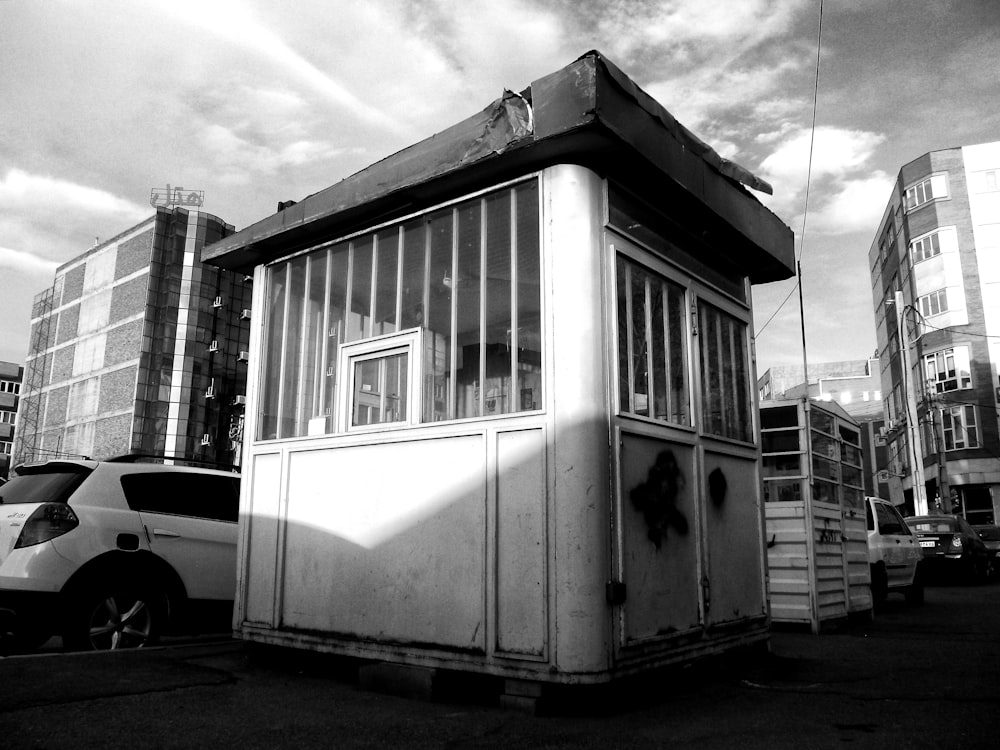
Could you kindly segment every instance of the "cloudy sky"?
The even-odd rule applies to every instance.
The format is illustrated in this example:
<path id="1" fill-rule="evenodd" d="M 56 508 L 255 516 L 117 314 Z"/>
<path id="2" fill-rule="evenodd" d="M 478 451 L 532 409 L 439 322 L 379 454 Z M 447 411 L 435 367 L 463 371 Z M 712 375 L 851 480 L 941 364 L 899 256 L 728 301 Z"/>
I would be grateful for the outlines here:
<path id="1" fill-rule="evenodd" d="M 995 0 L 825 0 L 816 127 L 807 220 L 802 234 L 821 0 L 413 0 L 300 0 L 289 4 L 247 0 L 0 0 L 0 360 L 23 362 L 27 351 L 31 299 L 52 283 L 55 267 L 150 216 L 149 189 L 167 184 L 205 191 L 205 209 L 240 229 L 274 212 L 278 200 L 303 198 L 486 107 L 506 89 L 518 90 L 597 48 L 714 149 L 772 183 L 774 196 L 757 195 L 793 229 L 801 246 L 809 361 L 867 358 L 876 350 L 867 252 L 900 166 L 928 151 L 1000 139 L 1000 4 Z M 802 362 L 797 296 L 790 280 L 754 289 L 758 369 Z"/>

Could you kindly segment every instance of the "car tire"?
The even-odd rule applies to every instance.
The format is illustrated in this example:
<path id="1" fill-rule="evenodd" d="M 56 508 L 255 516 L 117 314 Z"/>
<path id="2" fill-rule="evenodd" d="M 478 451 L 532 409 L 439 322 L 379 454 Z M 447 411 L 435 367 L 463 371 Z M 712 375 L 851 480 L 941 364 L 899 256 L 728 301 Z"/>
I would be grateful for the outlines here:
<path id="1" fill-rule="evenodd" d="M 920 605 L 924 603 L 925 597 L 925 591 L 923 575 L 918 564 L 912 584 L 904 590 L 905 601 L 910 605 Z"/>
<path id="2" fill-rule="evenodd" d="M 870 567 L 871 587 L 873 609 L 878 609 L 885 605 L 888 592 L 888 585 L 887 576 L 884 568 L 880 563 Z"/>
<path id="3" fill-rule="evenodd" d="M 156 645 L 161 634 L 168 610 L 166 596 L 153 585 L 122 580 L 91 586 L 73 603 L 63 641 L 69 650 L 113 650 Z"/>

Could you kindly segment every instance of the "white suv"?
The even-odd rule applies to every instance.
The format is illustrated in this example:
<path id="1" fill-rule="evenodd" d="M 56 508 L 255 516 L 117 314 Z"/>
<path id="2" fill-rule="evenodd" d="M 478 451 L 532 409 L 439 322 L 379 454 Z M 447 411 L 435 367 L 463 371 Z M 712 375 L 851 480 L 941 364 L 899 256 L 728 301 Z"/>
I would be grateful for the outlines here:
<path id="1" fill-rule="evenodd" d="M 142 463 L 133 455 L 105 461 L 55 460 L 17 467 L 17 475 L 0 487 L 0 635 L 5 649 L 38 647 L 53 635 L 60 635 L 69 649 L 107 649 L 152 645 L 169 627 L 183 625 L 197 629 L 197 614 L 231 615 L 235 589 L 239 475 L 233 472 L 160 463 Z"/>
<path id="2" fill-rule="evenodd" d="M 888 593 L 894 590 L 903 593 L 908 603 L 919 604 L 924 601 L 924 585 L 920 563 L 923 557 L 917 538 L 909 528 L 902 517 L 890 502 L 876 497 L 866 497 L 866 519 L 873 602 L 876 607 L 884 603 Z"/>

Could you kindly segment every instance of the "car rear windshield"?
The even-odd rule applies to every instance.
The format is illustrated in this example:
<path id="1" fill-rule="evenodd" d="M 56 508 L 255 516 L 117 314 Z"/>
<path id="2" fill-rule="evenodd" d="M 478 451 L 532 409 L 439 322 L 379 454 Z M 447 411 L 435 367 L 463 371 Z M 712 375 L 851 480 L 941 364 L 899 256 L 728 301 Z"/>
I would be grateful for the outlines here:
<path id="1" fill-rule="evenodd" d="M 69 498 L 86 477 L 90 470 L 81 468 L 80 470 L 58 470 L 28 473 L 16 476 L 0 487 L 0 501 L 3 505 L 48 502 L 67 502 Z"/>
<path id="2" fill-rule="evenodd" d="M 932 533 L 951 533 L 959 531 L 958 525 L 954 519 L 925 519 L 915 518 L 906 520 L 908 525 L 912 530 L 919 532 Z"/>

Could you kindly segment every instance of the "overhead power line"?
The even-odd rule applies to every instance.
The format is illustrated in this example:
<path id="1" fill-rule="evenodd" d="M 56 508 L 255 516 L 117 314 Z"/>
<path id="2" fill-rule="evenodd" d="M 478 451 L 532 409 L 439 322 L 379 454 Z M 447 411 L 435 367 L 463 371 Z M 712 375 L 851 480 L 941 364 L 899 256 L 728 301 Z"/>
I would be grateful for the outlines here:
<path id="1" fill-rule="evenodd" d="M 785 297 L 765 323 L 755 333 L 755 338 L 759 336 L 784 307 L 795 291 L 799 290 L 800 312 L 802 325 L 803 349 L 805 351 L 804 311 L 802 304 L 802 288 L 801 259 L 804 251 L 810 192 L 818 103 L 818 95 L 821 60 L 823 8 L 823 0 L 819 1 L 819 15 L 817 37 L 817 48 L 814 81 L 814 87 L 809 149 L 803 213 L 798 252 L 796 259 L 796 282 Z"/>

